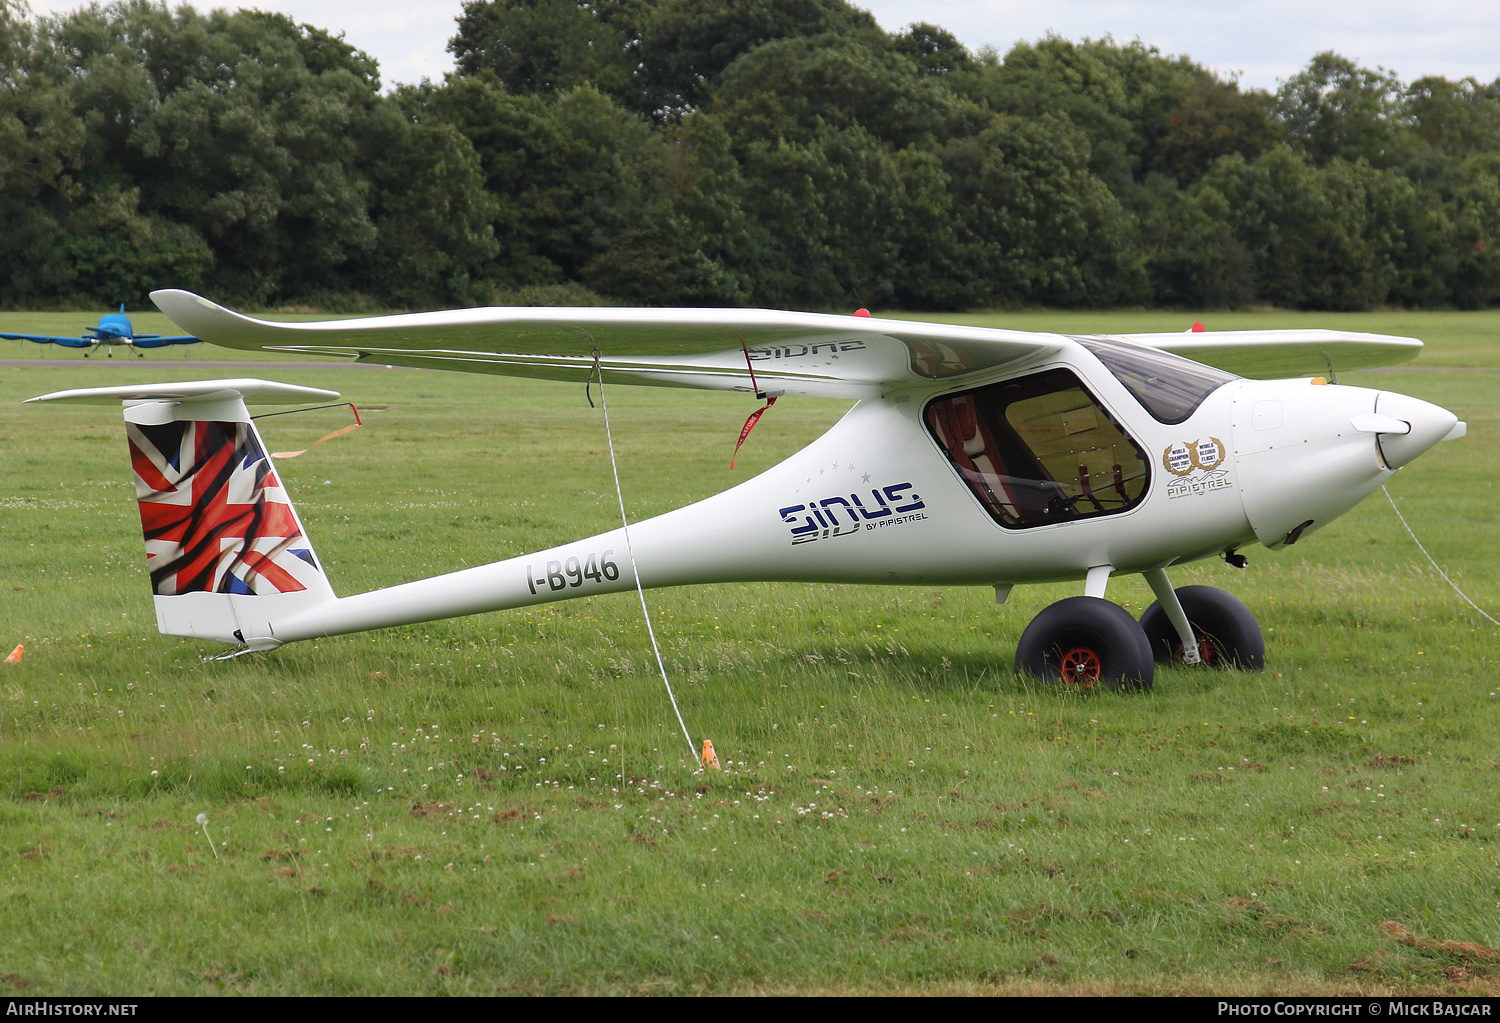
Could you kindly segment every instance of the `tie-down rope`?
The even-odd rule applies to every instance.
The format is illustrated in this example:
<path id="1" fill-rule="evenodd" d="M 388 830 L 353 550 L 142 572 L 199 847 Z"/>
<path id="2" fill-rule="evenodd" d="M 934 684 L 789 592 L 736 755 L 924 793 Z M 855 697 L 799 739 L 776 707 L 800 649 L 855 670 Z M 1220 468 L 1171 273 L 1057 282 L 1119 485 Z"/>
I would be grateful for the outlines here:
<path id="1" fill-rule="evenodd" d="M 698 758 L 698 752 L 691 738 L 671 686 L 649 612 L 633 549 L 610 426 L 599 350 L 596 345 L 593 350 L 594 365 L 589 378 L 597 377 L 600 388 L 600 400 L 606 431 L 607 443 L 617 495 L 627 551 L 648 632 L 661 676 L 673 709 L 695 762 Z"/>
<path id="2" fill-rule="evenodd" d="M 1413 541 L 1439 574 L 1453 589 L 1461 597 L 1482 616 L 1493 624 L 1500 625 L 1500 622 L 1486 612 L 1464 593 L 1458 586 L 1443 570 L 1432 556 L 1421 543 L 1401 513 L 1389 491 L 1382 485 L 1382 489 L 1398 519 L 1406 530 Z"/>

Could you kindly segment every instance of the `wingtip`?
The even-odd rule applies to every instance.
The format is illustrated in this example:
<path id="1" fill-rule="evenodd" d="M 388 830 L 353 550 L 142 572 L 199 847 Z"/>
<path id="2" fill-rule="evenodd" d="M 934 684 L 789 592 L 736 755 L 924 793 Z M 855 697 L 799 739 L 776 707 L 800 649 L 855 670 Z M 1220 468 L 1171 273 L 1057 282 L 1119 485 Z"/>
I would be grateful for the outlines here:
<path id="1" fill-rule="evenodd" d="M 179 307 L 186 303 L 192 303 L 214 308 L 218 308 L 215 304 L 192 292 L 180 289 L 158 289 L 149 293 L 149 297 L 160 310 L 167 313 L 168 307 Z"/>
<path id="2" fill-rule="evenodd" d="M 160 289 L 150 293 L 151 299 L 161 311 L 189 337 L 236 348 L 246 325 L 254 321 L 192 292 L 179 289 Z"/>

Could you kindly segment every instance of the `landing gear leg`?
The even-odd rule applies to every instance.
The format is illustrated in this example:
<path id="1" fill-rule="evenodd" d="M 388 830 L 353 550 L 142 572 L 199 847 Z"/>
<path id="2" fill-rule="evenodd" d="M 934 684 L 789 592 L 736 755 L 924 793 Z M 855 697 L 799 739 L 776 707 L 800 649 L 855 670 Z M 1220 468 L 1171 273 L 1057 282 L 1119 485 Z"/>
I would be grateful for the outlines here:
<path id="1" fill-rule="evenodd" d="M 1148 641 L 1151 655 L 1161 664 L 1186 659 L 1185 653 L 1189 646 L 1196 648 L 1201 663 L 1213 667 L 1234 667 L 1244 670 L 1263 670 L 1265 661 L 1265 643 L 1260 627 L 1247 607 L 1233 595 L 1217 588 L 1205 586 L 1186 586 L 1170 592 L 1191 626 L 1190 638 L 1186 643 L 1171 618 L 1171 602 L 1161 599 L 1151 605 L 1141 617 L 1140 625 Z M 1147 577 L 1155 590 L 1156 583 Z"/>
<path id="2" fill-rule="evenodd" d="M 1176 633 L 1181 645 L 1183 664 L 1193 665 L 1201 662 L 1197 639 L 1180 602 L 1163 568 L 1142 573 L 1157 598 L 1158 604 L 1167 617 Z"/>

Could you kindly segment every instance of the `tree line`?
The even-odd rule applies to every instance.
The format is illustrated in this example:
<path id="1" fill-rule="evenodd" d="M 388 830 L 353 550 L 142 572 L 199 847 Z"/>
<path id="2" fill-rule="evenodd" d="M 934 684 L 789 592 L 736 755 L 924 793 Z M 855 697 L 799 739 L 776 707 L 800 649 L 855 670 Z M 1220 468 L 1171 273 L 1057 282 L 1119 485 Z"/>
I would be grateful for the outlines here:
<path id="1" fill-rule="evenodd" d="M 1328 52 L 1271 92 L 1244 88 L 1183 56 L 1165 56 L 1141 42 L 1042 40 L 971 53 L 943 28 L 918 23 L 892 35 L 846 0 L 467 0 L 450 45 L 458 69 L 443 80 L 382 91 L 377 62 L 328 31 L 268 12 L 194 9 L 134 0 L 33 19 L 16 0 L 0 0 L 0 305 L 142 305 L 153 287 L 190 287 L 229 304 L 421 308 L 569 298 L 662 305 L 744 305 L 843 310 L 859 305 L 933 310 L 1023 305 L 1230 307 L 1258 304 L 1341 311 L 1386 305 L 1482 308 L 1500 299 L 1500 83 L 1423 78 L 1411 83 Z"/>

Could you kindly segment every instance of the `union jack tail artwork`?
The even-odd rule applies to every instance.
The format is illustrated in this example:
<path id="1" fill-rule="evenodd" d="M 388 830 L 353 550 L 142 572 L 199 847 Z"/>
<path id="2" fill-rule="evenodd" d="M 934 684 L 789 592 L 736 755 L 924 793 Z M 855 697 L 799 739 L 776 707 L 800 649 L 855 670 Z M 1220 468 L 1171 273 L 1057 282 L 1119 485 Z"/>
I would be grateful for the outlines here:
<path id="1" fill-rule="evenodd" d="M 135 384 L 54 392 L 41 400 L 92 403 L 122 403 L 157 623 L 162 634 L 237 644 L 239 651 L 275 649 L 308 615 L 340 603 L 248 410 L 247 403 L 297 405 L 338 399 L 338 392 L 250 378 Z"/>
<path id="2" fill-rule="evenodd" d="M 321 581 L 322 571 L 253 423 L 190 419 L 153 424 L 127 423 L 127 434 L 153 592 L 159 596 L 205 593 L 264 595 L 300 592 Z"/>

